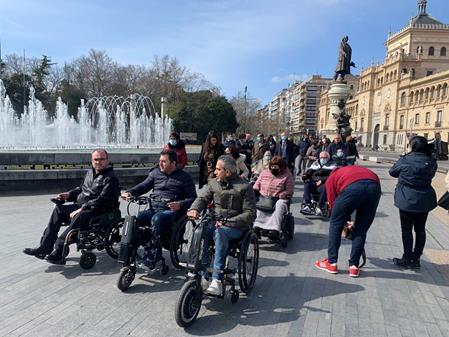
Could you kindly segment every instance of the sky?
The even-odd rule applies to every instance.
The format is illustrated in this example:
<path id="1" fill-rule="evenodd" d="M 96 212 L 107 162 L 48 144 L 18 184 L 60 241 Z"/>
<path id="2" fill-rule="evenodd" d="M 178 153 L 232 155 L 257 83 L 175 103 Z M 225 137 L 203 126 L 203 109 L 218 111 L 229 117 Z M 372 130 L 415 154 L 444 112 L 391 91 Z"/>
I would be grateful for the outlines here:
<path id="1" fill-rule="evenodd" d="M 353 51 L 352 58 L 358 67 L 352 72 L 356 74 L 363 68 L 384 60 L 387 34 L 402 29 L 418 11 L 417 0 L 163 0 L 0 0 L 0 37 L 3 55 L 15 53 L 21 55 L 25 49 L 27 57 L 40 57 L 46 55 L 61 65 L 88 53 L 90 49 L 103 50 L 112 58 L 121 64 L 150 65 L 154 55 L 176 57 L 182 65 L 194 72 L 203 74 L 206 79 L 221 89 L 222 94 L 230 98 L 248 88 L 248 95 L 266 104 L 281 90 L 296 80 L 303 80 L 316 73 L 332 78 L 337 59 L 339 42 L 347 34 Z M 428 0 L 427 12 L 443 23 L 449 23 L 449 0 Z"/>

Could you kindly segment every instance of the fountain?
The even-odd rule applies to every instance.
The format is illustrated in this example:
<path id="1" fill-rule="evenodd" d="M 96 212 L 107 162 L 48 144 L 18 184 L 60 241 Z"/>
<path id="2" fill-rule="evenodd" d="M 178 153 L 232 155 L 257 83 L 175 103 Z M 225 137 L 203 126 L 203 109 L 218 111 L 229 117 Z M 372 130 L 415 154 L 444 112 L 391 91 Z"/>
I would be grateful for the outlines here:
<path id="1" fill-rule="evenodd" d="M 46 111 L 43 107 L 41 102 L 35 98 L 34 88 L 30 87 L 30 95 L 28 105 L 21 116 L 14 111 L 2 81 L 0 79 L 0 150 L 70 149 L 79 149 L 100 147 L 111 148 L 159 148 L 168 140 L 171 129 L 171 121 L 168 117 L 162 118 L 156 111 L 150 97 L 134 94 L 128 97 L 112 96 L 91 98 L 86 103 L 82 99 L 76 119 L 68 114 L 67 106 L 59 97 L 56 104 L 56 114 L 54 118 L 49 119 Z"/>

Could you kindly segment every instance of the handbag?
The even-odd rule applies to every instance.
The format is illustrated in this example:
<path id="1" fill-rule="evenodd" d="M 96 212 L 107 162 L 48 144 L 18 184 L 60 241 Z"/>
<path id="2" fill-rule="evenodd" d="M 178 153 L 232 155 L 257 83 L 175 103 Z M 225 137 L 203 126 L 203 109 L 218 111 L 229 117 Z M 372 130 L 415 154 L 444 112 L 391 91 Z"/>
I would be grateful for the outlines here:
<path id="1" fill-rule="evenodd" d="M 256 203 L 256 208 L 261 211 L 268 212 L 272 212 L 275 210 L 275 206 L 277 201 L 277 198 L 268 196 L 263 196 L 261 195 Z"/>
<path id="2" fill-rule="evenodd" d="M 438 205 L 439 206 L 447 210 L 449 210 L 449 193 L 447 190 L 438 201 L 437 203 Z"/>

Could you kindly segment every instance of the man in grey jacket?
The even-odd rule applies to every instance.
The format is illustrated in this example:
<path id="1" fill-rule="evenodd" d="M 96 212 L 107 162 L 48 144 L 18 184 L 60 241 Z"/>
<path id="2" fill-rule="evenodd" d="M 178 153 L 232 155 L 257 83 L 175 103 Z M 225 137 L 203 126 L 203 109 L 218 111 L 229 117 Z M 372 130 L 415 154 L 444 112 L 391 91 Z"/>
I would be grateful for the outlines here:
<path id="1" fill-rule="evenodd" d="M 222 281 L 223 275 L 220 271 L 224 269 L 225 261 L 230 239 L 237 239 L 241 237 L 245 229 L 250 227 L 256 217 L 256 203 L 254 191 L 250 184 L 237 175 L 236 161 L 230 156 L 221 156 L 218 160 L 215 169 L 215 179 L 211 179 L 209 183 L 200 190 L 199 195 L 190 208 L 187 214 L 190 218 L 198 219 L 200 212 L 205 210 L 208 204 L 213 201 L 215 206 L 215 211 L 216 215 L 225 218 L 226 222 L 218 221 L 211 225 L 209 240 L 213 237 L 215 245 L 215 256 L 213 266 L 212 282 L 207 290 L 208 293 L 219 296 L 222 292 Z"/>

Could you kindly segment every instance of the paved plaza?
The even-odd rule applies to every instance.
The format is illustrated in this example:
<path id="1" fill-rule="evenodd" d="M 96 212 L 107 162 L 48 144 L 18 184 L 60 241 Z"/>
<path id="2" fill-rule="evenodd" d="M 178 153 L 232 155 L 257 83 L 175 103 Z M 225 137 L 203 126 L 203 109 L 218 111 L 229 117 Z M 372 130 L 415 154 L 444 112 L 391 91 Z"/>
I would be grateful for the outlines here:
<path id="1" fill-rule="evenodd" d="M 50 195 L 16 196 L 3 196 L 0 200 L 1 259 L 0 264 L 0 336 L 58 337 L 123 336 L 279 336 L 371 336 L 375 337 L 426 336 L 449 337 L 449 224 L 447 215 L 441 208 L 432 212 L 428 221 L 428 240 L 420 272 L 400 270 L 393 265 L 391 258 L 401 256 L 402 248 L 398 211 L 393 204 L 393 194 L 396 180 L 388 176 L 388 169 L 392 164 L 361 163 L 378 172 L 381 179 L 383 192 L 375 221 L 368 235 L 366 248 L 368 260 L 358 279 L 349 278 L 346 267 L 351 243 L 344 241 L 340 251 L 339 274 L 332 275 L 314 268 L 312 263 L 326 255 L 328 222 L 303 218 L 298 211 L 302 193 L 302 185 L 297 181 L 292 209 L 296 220 L 295 238 L 284 252 L 276 245 L 261 245 L 259 273 L 255 288 L 249 296 L 242 296 L 235 305 L 228 300 L 205 300 L 198 319 L 188 331 L 177 327 L 174 318 L 174 307 L 184 280 L 183 272 L 171 269 L 167 276 L 139 274 L 129 290 L 124 294 L 116 288 L 119 266 L 103 252 L 97 254 L 99 260 L 93 269 L 84 272 L 78 265 L 79 253 L 71 251 L 66 266 L 55 266 L 21 253 L 23 247 L 36 246 L 53 206 L 49 201 Z M 433 183 L 438 188 L 438 196 L 442 195 L 444 175 L 439 172 Z"/>

